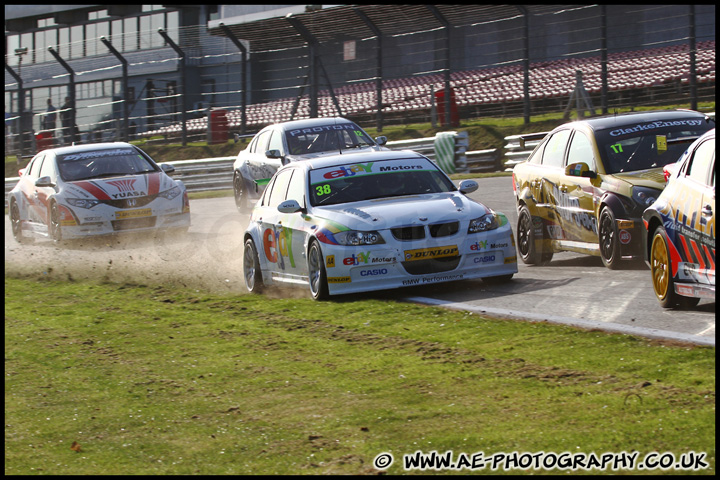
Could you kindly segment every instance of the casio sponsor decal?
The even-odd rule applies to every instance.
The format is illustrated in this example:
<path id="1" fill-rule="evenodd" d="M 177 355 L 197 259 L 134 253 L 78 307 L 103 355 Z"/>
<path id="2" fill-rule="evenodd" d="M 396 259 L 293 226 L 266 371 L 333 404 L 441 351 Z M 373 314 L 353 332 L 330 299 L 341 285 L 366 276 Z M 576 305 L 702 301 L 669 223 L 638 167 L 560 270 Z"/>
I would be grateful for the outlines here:
<path id="1" fill-rule="evenodd" d="M 458 256 L 458 248 L 455 244 L 451 246 L 447 246 L 421 249 L 407 250 L 404 253 L 406 261 L 413 261 L 454 256 Z"/>
<path id="2" fill-rule="evenodd" d="M 380 276 L 387 275 L 389 271 L 385 268 L 381 268 L 381 269 L 360 270 L 360 276 L 364 277 L 371 276 Z"/>
<path id="3" fill-rule="evenodd" d="M 496 256 L 494 255 L 479 255 L 473 257 L 473 263 L 490 263 L 495 262 Z"/>

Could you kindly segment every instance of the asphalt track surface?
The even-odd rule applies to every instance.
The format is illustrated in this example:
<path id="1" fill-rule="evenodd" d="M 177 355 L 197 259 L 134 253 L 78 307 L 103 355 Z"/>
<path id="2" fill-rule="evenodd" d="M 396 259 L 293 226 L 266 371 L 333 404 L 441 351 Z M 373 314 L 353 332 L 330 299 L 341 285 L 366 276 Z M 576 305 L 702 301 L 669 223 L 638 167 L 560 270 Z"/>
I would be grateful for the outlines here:
<path id="1" fill-rule="evenodd" d="M 643 264 L 628 265 L 626 269 L 612 271 L 604 267 L 599 257 L 560 252 L 547 266 L 530 266 L 519 262 L 519 271 L 508 284 L 489 285 L 479 279 L 406 288 L 372 294 L 373 298 L 407 301 L 469 311 L 493 317 L 565 324 L 586 328 L 715 346 L 715 302 L 704 300 L 694 308 L 682 310 L 661 308 L 653 293 L 649 269 Z M 5 270 L 32 276 L 71 279 L 91 278 L 119 282 L 152 283 L 177 282 L 184 286 L 222 292 L 246 293 L 242 276 L 242 235 L 249 217 L 238 214 L 231 197 L 191 200 L 192 226 L 185 237 L 136 238 L 131 236 L 83 242 L 59 247 L 42 238 L 29 245 L 19 245 L 12 237 L 7 214 L 5 222 Z M 514 227 L 517 220 L 510 176 L 478 179 L 480 188 L 469 196 L 507 215 Z M 272 289 L 267 296 L 306 298 L 310 294 L 304 289 Z M 365 298 L 369 294 L 358 294 L 357 298 Z"/>

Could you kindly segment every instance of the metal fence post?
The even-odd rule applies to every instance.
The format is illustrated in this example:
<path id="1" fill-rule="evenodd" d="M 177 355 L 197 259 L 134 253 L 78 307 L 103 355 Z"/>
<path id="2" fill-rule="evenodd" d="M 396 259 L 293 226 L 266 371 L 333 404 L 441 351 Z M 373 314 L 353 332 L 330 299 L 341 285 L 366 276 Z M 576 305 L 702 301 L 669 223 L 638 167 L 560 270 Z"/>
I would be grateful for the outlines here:
<path id="1" fill-rule="evenodd" d="M 69 73 L 68 95 L 70 102 L 70 124 L 69 128 L 70 132 L 70 143 L 72 144 L 76 142 L 77 129 L 76 120 L 76 114 L 77 108 L 76 104 L 75 73 L 71 67 L 63 60 L 51 45 L 48 50 L 53 56 Z M 66 133 L 66 128 L 63 124 L 63 132 Z"/>
<path id="2" fill-rule="evenodd" d="M 106 38 L 105 36 L 101 36 L 100 39 L 111 52 L 122 63 L 122 77 L 123 99 L 123 130 L 122 137 L 125 142 L 129 142 L 129 105 L 128 74 L 128 62 L 114 47 Z"/>
<path id="3" fill-rule="evenodd" d="M 185 52 L 178 47 L 167 34 L 164 29 L 160 28 L 158 32 L 163 38 L 180 57 L 180 66 L 182 81 L 182 89 L 181 93 L 182 97 L 181 110 L 182 134 L 182 145 L 186 147 L 187 143 L 187 84 L 186 59 Z"/>

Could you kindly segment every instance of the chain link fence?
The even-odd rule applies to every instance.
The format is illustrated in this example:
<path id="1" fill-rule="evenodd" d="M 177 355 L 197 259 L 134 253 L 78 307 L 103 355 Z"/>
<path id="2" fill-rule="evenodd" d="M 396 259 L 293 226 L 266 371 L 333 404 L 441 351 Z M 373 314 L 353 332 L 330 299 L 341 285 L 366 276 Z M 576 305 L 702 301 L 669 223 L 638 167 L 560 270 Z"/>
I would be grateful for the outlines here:
<path id="1" fill-rule="evenodd" d="M 573 116 L 600 114 L 619 109 L 673 104 L 695 109 L 700 102 L 715 102 L 714 5 L 586 6 L 376 6 L 345 6 L 241 25 L 212 24 L 149 30 L 132 34 L 136 49 L 122 49 L 131 40 L 121 33 L 84 40 L 88 55 L 67 61 L 62 54 L 78 47 L 62 44 L 51 50 L 6 53 L 5 98 L 6 122 L 6 154 L 30 155 L 43 148 L 76 142 L 145 139 L 161 142 L 227 142 L 234 133 L 251 134 L 267 124 L 314 116 L 346 116 L 366 127 L 428 122 L 454 129 L 463 120 L 487 117 L 525 116 L 526 122 L 544 113 L 562 112 Z M 57 108 L 55 128 L 48 128 L 47 98 Z"/>

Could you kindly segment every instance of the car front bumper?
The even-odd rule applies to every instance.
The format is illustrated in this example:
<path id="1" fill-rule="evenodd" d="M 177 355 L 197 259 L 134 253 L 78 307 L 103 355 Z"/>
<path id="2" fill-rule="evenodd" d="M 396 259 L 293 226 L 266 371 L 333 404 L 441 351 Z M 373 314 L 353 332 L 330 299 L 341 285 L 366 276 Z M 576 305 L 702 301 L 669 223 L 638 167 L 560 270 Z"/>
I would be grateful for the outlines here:
<path id="1" fill-rule="evenodd" d="M 352 247 L 322 244 L 322 248 L 325 261 L 329 295 L 381 290 L 453 281 L 511 275 L 518 272 L 515 244 L 509 224 L 498 229 L 480 234 L 465 235 L 453 242 L 449 236 L 441 242 L 424 243 L 416 242 L 394 242 L 390 244 L 359 247 Z"/>

